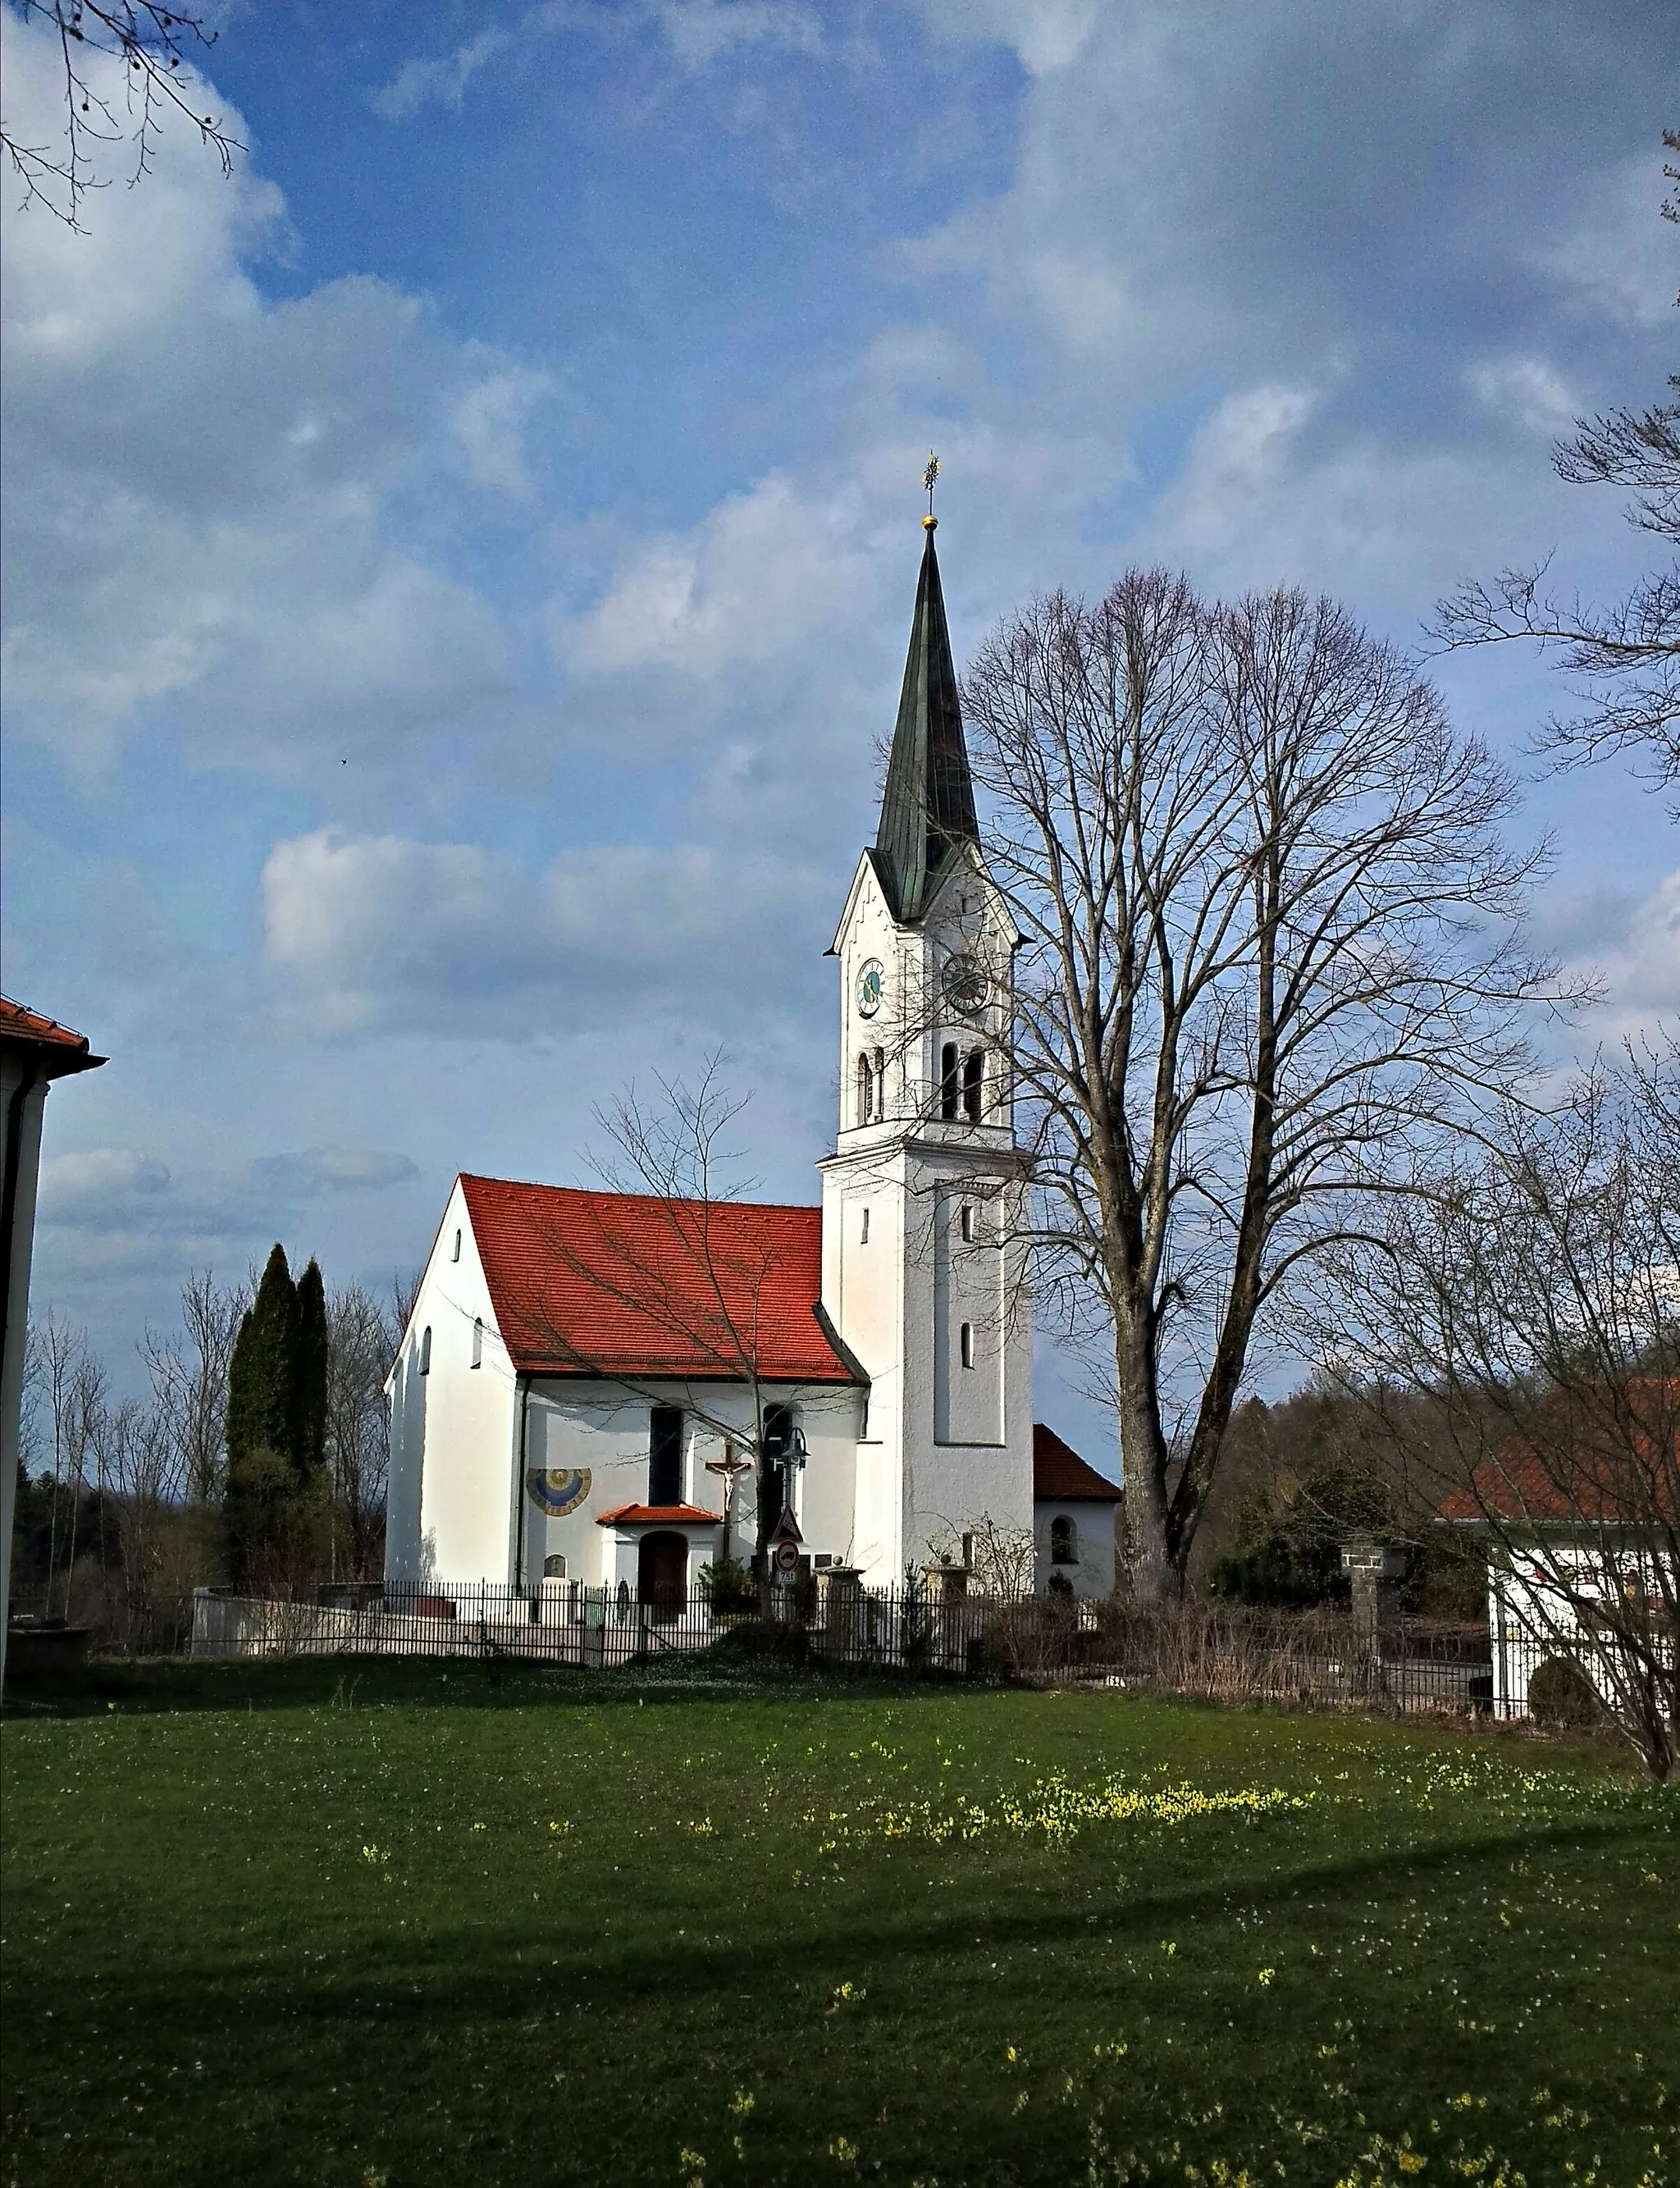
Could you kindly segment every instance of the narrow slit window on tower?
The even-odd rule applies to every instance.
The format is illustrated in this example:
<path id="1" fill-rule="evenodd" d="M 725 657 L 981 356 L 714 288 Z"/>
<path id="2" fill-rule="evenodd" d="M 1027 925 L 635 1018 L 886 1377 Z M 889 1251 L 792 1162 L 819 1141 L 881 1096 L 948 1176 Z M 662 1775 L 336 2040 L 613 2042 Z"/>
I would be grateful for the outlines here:
<path id="1" fill-rule="evenodd" d="M 422 1331 L 420 1353 L 419 1373 L 422 1375 L 429 1374 L 431 1367 L 431 1329 L 428 1324 Z"/>
<path id="2" fill-rule="evenodd" d="M 483 1334 L 482 1317 L 475 1317 L 472 1334 L 471 1365 L 473 1369 L 481 1368 L 482 1362 Z"/>
<path id="3" fill-rule="evenodd" d="M 976 1049 L 970 1052 L 964 1062 L 962 1088 L 963 1110 L 967 1121 L 978 1124 L 982 1119 L 984 1071 L 984 1057 L 983 1050 Z"/>
<path id="4" fill-rule="evenodd" d="M 960 1351 L 961 1365 L 965 1369 L 972 1369 L 975 1364 L 974 1351 L 974 1334 L 972 1322 L 964 1322 L 960 1326 Z"/>
<path id="5" fill-rule="evenodd" d="M 861 1215 L 860 1243 L 868 1243 L 870 1235 L 870 1209 L 865 1205 L 861 1211 Z"/>
<path id="6" fill-rule="evenodd" d="M 452 1260 L 458 1263 L 461 1258 L 462 1241 L 462 1231 L 457 1227 L 454 1235 Z"/>
<path id="7" fill-rule="evenodd" d="M 961 1204 L 960 1215 L 960 1228 L 961 1241 L 966 1243 L 972 1243 L 975 1235 L 975 1212 L 972 1204 L 965 1203 Z"/>
<path id="8" fill-rule="evenodd" d="M 940 1113 L 943 1119 L 955 1119 L 958 1115 L 960 1086 L 958 1051 L 956 1044 L 949 1042 L 943 1046 L 941 1055 L 941 1078 Z"/>

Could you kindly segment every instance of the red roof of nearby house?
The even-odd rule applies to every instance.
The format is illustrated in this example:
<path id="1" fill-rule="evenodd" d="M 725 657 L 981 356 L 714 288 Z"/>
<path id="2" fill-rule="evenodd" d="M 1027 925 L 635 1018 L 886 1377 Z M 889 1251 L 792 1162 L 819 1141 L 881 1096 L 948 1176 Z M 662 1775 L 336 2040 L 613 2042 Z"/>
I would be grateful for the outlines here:
<path id="1" fill-rule="evenodd" d="M 48 1079 L 102 1066 L 107 1058 L 92 1054 L 89 1039 L 8 998 L 0 995 L 0 1044 L 26 1047 L 37 1052 L 40 1065 Z"/>
<path id="2" fill-rule="evenodd" d="M 1098 1474 L 1049 1427 L 1036 1422 L 1033 1427 L 1034 1499 L 1062 1503 L 1087 1501 L 1119 1502 L 1122 1494 L 1118 1485 Z"/>
<path id="3" fill-rule="evenodd" d="M 597 1525 L 722 1525 L 721 1515 L 685 1504 L 663 1506 L 629 1503 L 615 1508 L 597 1516 Z"/>
<path id="4" fill-rule="evenodd" d="M 1680 1516 L 1680 1378 L 1647 1377 L 1613 1390 L 1608 1384 L 1553 1392 L 1539 1404 L 1525 1430 L 1508 1441 L 1497 1458 L 1476 1469 L 1472 1486 L 1452 1492 L 1440 1505 L 1437 1517 L 1447 1520 L 1557 1524 L 1580 1520 L 1607 1525 L 1673 1525 Z"/>
<path id="5" fill-rule="evenodd" d="M 820 1209 L 735 1202 L 706 1203 L 510 1182 L 464 1174 L 460 1181 L 501 1335 L 516 1369 L 546 1374 L 641 1379 L 739 1379 L 847 1384 L 860 1379 L 820 1317 Z"/>

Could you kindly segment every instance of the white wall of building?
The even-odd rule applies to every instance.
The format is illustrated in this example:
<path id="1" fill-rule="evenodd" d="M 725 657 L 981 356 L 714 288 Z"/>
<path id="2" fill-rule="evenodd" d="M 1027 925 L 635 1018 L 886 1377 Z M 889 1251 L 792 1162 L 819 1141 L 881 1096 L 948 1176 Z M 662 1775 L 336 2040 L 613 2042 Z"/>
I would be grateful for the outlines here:
<path id="1" fill-rule="evenodd" d="M 834 945 L 840 964 L 841 1111 L 835 1153 L 824 1163 L 824 1307 L 871 1380 L 867 1435 L 858 1452 L 856 1559 L 871 1583 L 888 1583 L 982 1520 L 1023 1531 L 1031 1525 L 1031 1328 L 1019 1237 L 1023 1187 L 1013 1143 L 1010 1091 L 1000 1069 L 1017 934 L 975 853 L 957 862 L 922 921 L 902 927 L 893 919 L 870 858 L 860 862 Z M 942 1054 L 948 1043 L 963 1057 L 978 1046 L 986 1057 L 980 1121 L 941 1115 Z M 957 956 L 984 969 L 990 992 L 983 1007 L 959 1013 L 948 994 L 947 968 Z M 882 967 L 881 1003 L 869 1010 L 860 984 L 872 962 Z M 865 1114 L 865 1087 L 879 1088 Z"/>
<path id="2" fill-rule="evenodd" d="M 1097 1501 L 1040 1499 L 1034 1503 L 1034 1532 L 1036 1557 L 1036 1587 L 1041 1593 L 1048 1588 L 1052 1574 L 1066 1581 L 1077 1596 L 1105 1599 L 1113 1593 L 1116 1577 L 1116 1522 L 1119 1503 Z M 1077 1559 L 1072 1565 L 1051 1563 L 1052 1531 L 1057 1519 L 1071 1523 Z"/>
<path id="3" fill-rule="evenodd" d="M 20 1423 L 28 1322 L 28 1303 L 41 1139 L 48 1082 L 42 1075 L 26 1091 L 22 1091 L 33 1069 L 30 1060 L 20 1052 L 0 1051 L 0 1118 L 4 1119 L 5 1144 L 0 1153 L 16 1177 L 8 1266 L 0 1273 L 6 1285 L 5 1339 L 0 1367 L 0 1679 L 3 1679 L 6 1621 L 9 1611 L 11 1548 L 20 1448 Z"/>
<path id="4" fill-rule="evenodd" d="M 495 1323 L 490 1296 L 458 1179 L 421 1280 L 401 1353 L 389 1384 L 392 1402 L 392 1447 L 386 1573 L 392 1580 L 508 1582 L 512 1572 L 518 1396 L 516 1379 Z"/>

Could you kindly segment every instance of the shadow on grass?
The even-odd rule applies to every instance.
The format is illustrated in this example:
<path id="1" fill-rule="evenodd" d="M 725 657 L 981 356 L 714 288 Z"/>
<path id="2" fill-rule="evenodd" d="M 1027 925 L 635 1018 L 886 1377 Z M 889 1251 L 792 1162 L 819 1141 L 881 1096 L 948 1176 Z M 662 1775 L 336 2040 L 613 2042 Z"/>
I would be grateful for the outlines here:
<path id="1" fill-rule="evenodd" d="M 101 1980 L 104 2014 L 162 2018 L 177 2034 L 211 2033 L 235 2019 L 436 2024 L 441 2012 L 451 2020 L 520 2020 L 585 1999 L 593 2006 L 628 2008 L 650 1995 L 723 2001 L 741 1988 L 742 1958 L 737 1945 L 679 1944 L 668 1932 L 657 1946 L 608 1946 L 595 1931 L 542 1941 L 521 1913 L 520 1926 L 473 1926 L 469 1944 L 475 1966 L 462 1965 L 467 1938 L 440 1925 L 430 1938 L 380 1938 L 384 1973 L 309 1983 L 278 1977 L 273 1957 L 220 1954 L 211 1964 L 172 1970 L 167 1982 L 133 1982 L 110 1973 Z M 796 1947 L 799 1971 L 807 1977 L 866 1967 L 876 1980 L 922 1960 L 968 1960 L 1013 1949 L 1156 1943 L 1176 1925 L 1228 1914 L 1235 1900 L 1256 1911 L 1310 1901 L 1327 1929 L 1337 1920 L 1336 1902 L 1351 1903 L 1346 1920 L 1364 1922 L 1373 1886 L 1388 1898 L 1479 1864 L 1508 1869 L 1511 1857 L 1593 1855 L 1663 1827 L 1643 1818 L 1587 1825 L 1520 1826 L 1404 1852 L 1392 1848 L 1286 1868 L 1222 1868 L 1216 1880 L 1080 1903 L 1080 1913 L 1060 1913 L 1037 1896 L 1021 1911 L 962 1912 L 930 1920 L 898 1906 L 860 1920 L 854 1902 L 832 1926 L 813 1904 L 784 1949 Z M 30 2010 L 65 2014 L 80 2010 L 81 1985 L 32 1976 Z M 539 1968 L 528 1958 L 538 1943 L 555 1948 L 550 1965 Z M 19 1914 L 28 1916 L 31 1892 L 15 1891 Z M 741 1995 L 763 1998 L 762 1985 Z"/>

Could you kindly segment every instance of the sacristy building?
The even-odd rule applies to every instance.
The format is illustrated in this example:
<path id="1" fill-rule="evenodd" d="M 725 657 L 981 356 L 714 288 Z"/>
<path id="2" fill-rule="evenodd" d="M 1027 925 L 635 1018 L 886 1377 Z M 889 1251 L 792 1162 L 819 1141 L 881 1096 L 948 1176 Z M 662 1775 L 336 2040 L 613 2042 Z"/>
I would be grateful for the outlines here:
<path id="1" fill-rule="evenodd" d="M 392 1424 L 386 1577 L 393 1582 L 537 1587 L 546 1576 L 668 1596 L 686 1593 L 706 1563 L 751 1554 L 786 1511 L 811 1564 L 858 1568 L 866 1584 L 888 1584 L 986 1528 L 1038 1539 L 1040 1571 L 1092 1594 L 1112 1587 L 1115 1487 L 1041 1431 L 1045 1496 L 1035 1502 L 1031 1319 L 1020 1236 L 1028 1181 L 1003 1059 L 1018 936 L 982 852 L 930 520 L 877 838 L 860 855 L 831 948 L 839 967 L 840 1113 L 817 1207 L 677 1200 L 459 1176 L 452 1188 L 389 1383 Z"/>

